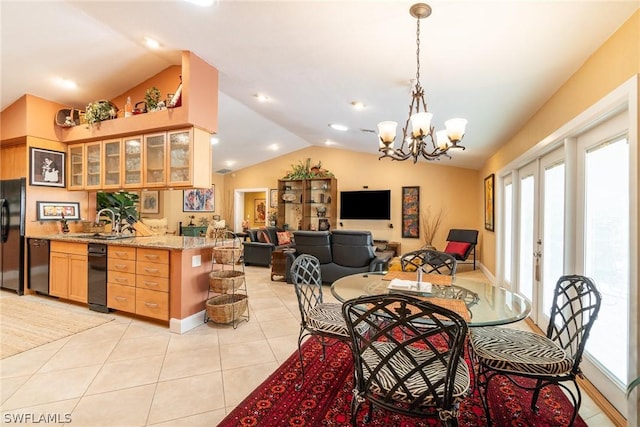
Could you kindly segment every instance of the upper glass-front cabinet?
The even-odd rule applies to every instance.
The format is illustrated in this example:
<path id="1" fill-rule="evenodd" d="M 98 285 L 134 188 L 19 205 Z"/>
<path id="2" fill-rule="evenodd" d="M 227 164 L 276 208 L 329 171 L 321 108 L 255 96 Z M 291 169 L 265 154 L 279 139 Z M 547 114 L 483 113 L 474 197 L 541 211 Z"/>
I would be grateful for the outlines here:
<path id="1" fill-rule="evenodd" d="M 191 130 L 182 130 L 180 131 L 168 132 L 169 153 L 168 158 L 169 165 L 168 169 L 169 171 L 168 184 L 172 186 L 177 185 L 189 185 L 192 181 L 192 161 L 193 157 L 192 153 L 193 139 Z"/>
<path id="2" fill-rule="evenodd" d="M 123 168 L 124 179 L 123 186 L 125 188 L 140 188 L 142 185 L 142 136 L 136 136 L 132 137 L 123 138 L 124 157 Z"/>
<path id="3" fill-rule="evenodd" d="M 163 187 L 166 183 L 165 172 L 166 174 L 165 162 L 166 133 L 144 135 L 144 148 L 143 161 L 144 167 L 143 182 L 145 187 Z"/>
<path id="4" fill-rule="evenodd" d="M 103 147 L 103 152 L 104 158 L 103 163 L 104 173 L 103 188 L 114 188 L 116 189 L 121 187 L 121 152 L 122 142 L 119 138 L 114 140 L 105 141 Z"/>
<path id="5" fill-rule="evenodd" d="M 85 166 L 84 150 L 85 144 L 77 144 L 69 147 L 68 151 L 69 155 L 69 167 L 68 190 L 80 190 L 84 189 L 84 164 Z"/>
<path id="6" fill-rule="evenodd" d="M 86 144 L 86 184 L 85 189 L 100 189 L 102 184 L 101 177 L 101 173 L 102 169 L 101 165 L 102 155 L 102 143 L 100 142 Z"/>

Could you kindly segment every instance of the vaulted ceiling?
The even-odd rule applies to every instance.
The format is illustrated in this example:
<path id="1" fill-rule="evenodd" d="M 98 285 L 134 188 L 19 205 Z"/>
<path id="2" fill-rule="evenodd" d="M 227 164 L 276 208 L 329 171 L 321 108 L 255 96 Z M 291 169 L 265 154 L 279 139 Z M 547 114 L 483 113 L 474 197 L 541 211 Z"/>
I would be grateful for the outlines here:
<path id="1" fill-rule="evenodd" d="M 1 36 L 1 106 L 2 110 L 26 93 L 79 108 L 94 100 L 112 98 L 172 64 L 179 64 L 179 51 L 190 50 L 220 71 L 218 144 L 214 146 L 214 169 L 236 170 L 311 145 L 324 145 L 328 139 L 334 147 L 377 154 L 376 124 L 383 120 L 396 120 L 401 128 L 408 116 L 411 82 L 416 73 L 416 23 L 409 13 L 410 1 L 249 1 L 221 0 L 212 7 L 202 7 L 183 1 L 4 1 L 0 2 Z M 463 150 L 440 163 L 479 169 L 496 148 L 516 132 L 543 104 L 640 5 L 639 1 L 558 0 L 554 1 L 433 1 L 433 14 L 421 23 L 421 79 L 437 130 L 447 118 L 462 117 L 469 119 Z M 52 83 L 57 77 L 77 81 L 76 90 L 65 90 Z M 152 51 L 143 44 L 144 36 L 159 40 L 160 49 Z M 339 123 L 350 127 L 345 133 L 330 129 L 329 123 Z M 255 94 L 267 94 L 269 101 L 260 104 Z M 358 112 L 351 104 L 360 100 L 366 107 Z"/>

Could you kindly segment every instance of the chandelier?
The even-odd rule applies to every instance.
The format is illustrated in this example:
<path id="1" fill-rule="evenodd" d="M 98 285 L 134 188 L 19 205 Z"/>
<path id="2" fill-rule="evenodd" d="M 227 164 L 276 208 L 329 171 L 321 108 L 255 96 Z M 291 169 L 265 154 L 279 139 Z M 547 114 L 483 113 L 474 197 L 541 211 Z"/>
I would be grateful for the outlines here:
<path id="1" fill-rule="evenodd" d="M 378 134 L 380 143 L 379 150 L 382 154 L 379 159 L 386 157 L 402 161 L 412 158 L 415 164 L 420 156 L 428 160 L 438 160 L 442 155 L 451 158 L 448 151 L 453 148 L 466 149 L 459 143 L 464 136 L 467 120 L 460 118 L 449 119 L 445 123 L 446 130 L 435 131 L 431 123 L 433 114 L 428 112 L 423 89 L 420 82 L 420 20 L 429 16 L 432 11 L 431 7 L 424 3 L 418 3 L 411 6 L 410 13 L 417 20 L 416 43 L 416 59 L 417 67 L 415 85 L 412 91 L 412 99 L 409 108 L 409 116 L 403 129 L 402 141 L 399 148 L 393 148 L 396 135 L 397 122 L 391 121 L 383 121 L 378 124 Z M 412 131 L 409 135 L 409 122 L 411 122 Z"/>

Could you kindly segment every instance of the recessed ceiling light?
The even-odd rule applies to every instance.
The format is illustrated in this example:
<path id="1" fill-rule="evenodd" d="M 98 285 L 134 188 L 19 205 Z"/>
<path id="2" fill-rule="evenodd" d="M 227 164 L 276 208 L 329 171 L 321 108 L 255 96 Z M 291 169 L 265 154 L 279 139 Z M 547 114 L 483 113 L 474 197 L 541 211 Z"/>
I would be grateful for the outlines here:
<path id="1" fill-rule="evenodd" d="M 269 99 L 269 97 L 263 94 L 257 94 L 253 96 L 255 96 L 259 102 L 267 102 Z"/>
<path id="2" fill-rule="evenodd" d="M 57 85 L 63 88 L 68 89 L 75 89 L 77 88 L 77 84 L 72 80 L 63 78 L 56 78 L 55 80 Z"/>
<path id="3" fill-rule="evenodd" d="M 268 145 L 268 149 L 272 151 L 278 151 L 279 149 L 279 145 L 275 143 Z"/>
<path id="4" fill-rule="evenodd" d="M 366 107 L 365 106 L 362 102 L 358 101 L 352 101 L 351 104 L 355 110 L 362 110 Z"/>
<path id="5" fill-rule="evenodd" d="M 335 130 L 340 131 L 347 131 L 349 128 L 346 126 L 345 125 L 332 123 L 333 124 L 329 124 L 329 128 L 330 127 Z"/>
<path id="6" fill-rule="evenodd" d="M 210 141 L 211 145 L 215 145 L 219 143 L 220 142 L 219 138 L 215 137 L 216 136 L 211 136 Z"/>
<path id="7" fill-rule="evenodd" d="M 325 143 L 325 145 L 329 146 L 337 144 L 335 141 L 328 139 L 326 139 L 324 143 Z"/>
<path id="8" fill-rule="evenodd" d="M 217 3 L 217 0 L 183 0 L 185 1 L 199 6 L 206 7 L 211 6 Z"/>
<path id="9" fill-rule="evenodd" d="M 156 40 L 150 37 L 146 37 L 144 38 L 146 46 L 152 49 L 157 49 L 160 47 L 160 43 Z"/>
<path id="10" fill-rule="evenodd" d="M 229 167 L 233 166 L 236 162 L 237 161 L 229 160 L 225 162 L 225 164 L 228 168 Z"/>

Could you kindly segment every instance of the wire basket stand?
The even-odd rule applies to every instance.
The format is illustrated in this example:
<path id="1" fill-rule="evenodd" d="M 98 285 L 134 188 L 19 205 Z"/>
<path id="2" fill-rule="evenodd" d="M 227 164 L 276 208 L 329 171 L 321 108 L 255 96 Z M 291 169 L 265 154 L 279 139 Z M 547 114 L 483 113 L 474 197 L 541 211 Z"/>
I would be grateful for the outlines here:
<path id="1" fill-rule="evenodd" d="M 235 330 L 239 323 L 244 320 L 249 321 L 248 297 L 244 264 L 240 262 L 242 258 L 243 249 L 241 240 L 231 231 L 215 234 L 215 242 L 211 264 L 211 270 L 209 274 L 209 284 L 205 309 L 204 323 L 211 322 L 223 324 L 231 324 Z"/>

